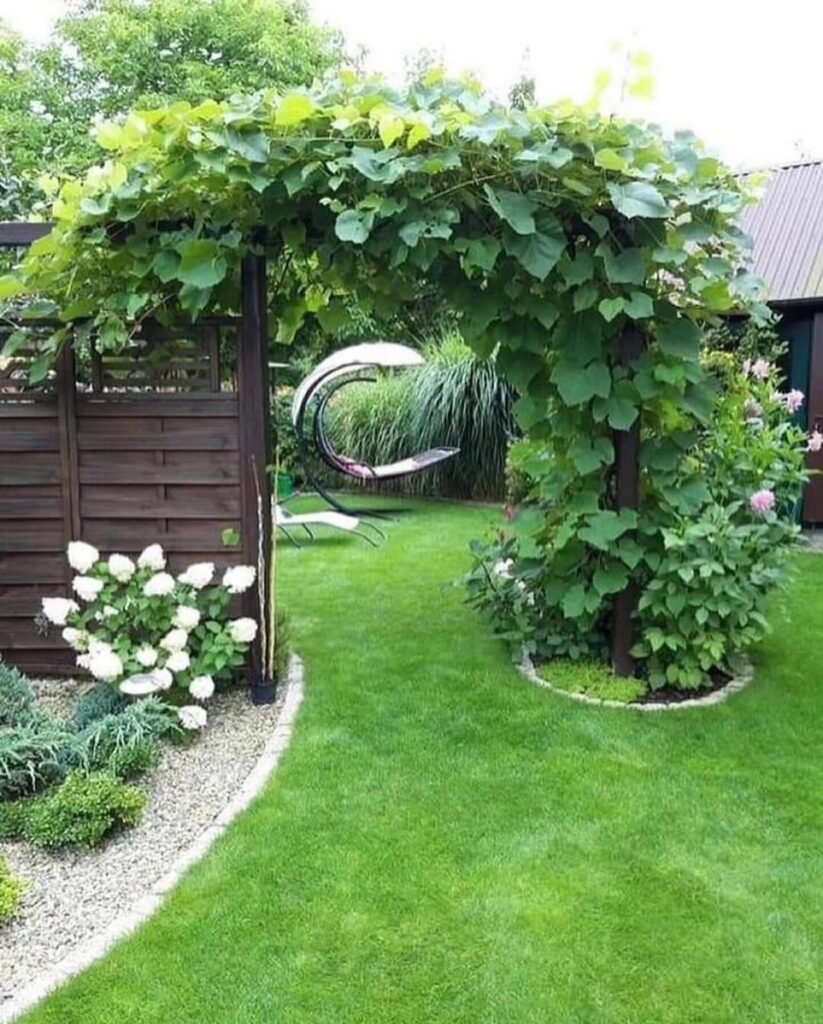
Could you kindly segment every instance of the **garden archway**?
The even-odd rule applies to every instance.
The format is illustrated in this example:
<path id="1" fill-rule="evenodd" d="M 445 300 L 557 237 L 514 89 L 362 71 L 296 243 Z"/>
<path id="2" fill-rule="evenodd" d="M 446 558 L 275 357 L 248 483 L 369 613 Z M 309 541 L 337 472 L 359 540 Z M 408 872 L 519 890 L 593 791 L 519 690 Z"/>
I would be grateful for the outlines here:
<path id="1" fill-rule="evenodd" d="M 103 350 L 117 351 L 142 319 L 199 318 L 237 309 L 242 277 L 244 331 L 260 355 L 265 348 L 267 311 L 277 319 L 279 340 L 289 341 L 309 313 L 330 327 L 346 318 L 353 296 L 364 309 L 386 315 L 414 296 L 422 278 L 438 287 L 461 317 L 463 333 L 479 355 L 497 354 L 499 368 L 521 394 L 515 413 L 536 448 L 538 514 L 524 516 L 519 527 L 527 554 L 552 561 L 545 597 L 550 614 L 573 629 L 608 628 L 616 671 L 632 672 L 630 614 L 653 562 L 666 517 L 686 515 L 701 502 L 701 483 L 688 460 L 689 447 L 713 400 L 698 363 L 699 324 L 730 308 L 758 308 L 759 286 L 741 267 L 742 236 L 732 221 L 747 199 L 743 185 L 685 133 L 666 140 L 655 128 L 569 105 L 517 112 L 496 105 L 471 81 L 447 81 L 436 71 L 404 93 L 349 75 L 317 90 L 262 95 L 134 113 L 122 124 L 103 124 L 97 137 L 112 157 L 80 182 L 64 183 L 55 199 L 53 231 L 33 244 L 18 273 L 0 283 L 0 300 L 34 297 L 67 325 L 88 317 Z M 43 343 L 32 373 L 43 374 L 67 339 L 68 328 L 58 328 Z M 250 409 L 252 422 L 262 423 L 265 407 Z M 552 457 L 539 450 L 551 437 Z"/>

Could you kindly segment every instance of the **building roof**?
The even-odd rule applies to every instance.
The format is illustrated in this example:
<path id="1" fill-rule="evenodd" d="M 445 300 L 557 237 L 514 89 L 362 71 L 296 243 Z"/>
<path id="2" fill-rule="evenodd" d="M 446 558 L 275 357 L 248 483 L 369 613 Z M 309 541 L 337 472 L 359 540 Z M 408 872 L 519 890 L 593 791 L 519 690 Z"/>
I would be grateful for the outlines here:
<path id="1" fill-rule="evenodd" d="M 784 302 L 823 299 L 823 160 L 781 167 L 773 171 L 760 201 L 746 210 L 741 218 L 741 226 L 753 240 L 752 271 L 767 283 L 769 302 Z"/>

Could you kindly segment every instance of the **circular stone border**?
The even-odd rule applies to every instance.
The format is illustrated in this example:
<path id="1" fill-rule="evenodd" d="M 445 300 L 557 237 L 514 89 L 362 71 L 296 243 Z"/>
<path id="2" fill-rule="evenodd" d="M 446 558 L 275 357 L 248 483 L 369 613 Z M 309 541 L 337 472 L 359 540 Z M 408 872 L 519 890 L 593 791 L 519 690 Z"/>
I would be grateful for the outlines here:
<path id="1" fill-rule="evenodd" d="M 721 703 L 742 690 L 751 682 L 755 671 L 752 664 L 747 657 L 742 671 L 732 678 L 722 687 L 704 696 L 675 702 L 625 702 L 592 697 L 586 694 L 564 690 L 539 676 L 529 655 L 523 650 L 518 670 L 528 681 L 557 695 L 576 702 L 594 706 L 646 712 L 674 711 L 684 709 L 710 707 Z"/>
<path id="2" fill-rule="evenodd" d="M 167 896 L 192 866 L 202 859 L 235 818 L 248 807 L 265 786 L 289 744 L 296 716 L 304 696 L 304 673 L 302 660 L 293 654 L 290 663 L 283 706 L 270 737 L 252 770 L 224 808 L 190 845 L 179 854 L 168 871 L 156 880 L 146 892 L 128 909 L 119 915 L 105 928 L 62 959 L 53 967 L 22 989 L 0 1009 L 0 1024 L 9 1024 L 75 975 L 83 971 L 107 954 L 114 945 L 135 931 L 162 906 Z"/>

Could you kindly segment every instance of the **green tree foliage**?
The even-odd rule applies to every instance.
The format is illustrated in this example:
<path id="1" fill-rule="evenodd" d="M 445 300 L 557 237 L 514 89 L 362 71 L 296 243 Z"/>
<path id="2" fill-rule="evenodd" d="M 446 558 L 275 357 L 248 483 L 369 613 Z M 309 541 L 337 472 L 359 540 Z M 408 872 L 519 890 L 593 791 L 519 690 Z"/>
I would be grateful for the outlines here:
<path id="1" fill-rule="evenodd" d="M 198 102 L 206 98 L 223 99 L 236 92 L 307 84 L 339 63 L 343 54 L 340 34 L 311 24 L 304 0 L 76 0 L 57 25 L 52 40 L 43 46 L 30 45 L 0 22 L 0 216 L 19 215 L 33 194 L 33 183 L 39 175 L 65 170 L 78 171 L 101 157 L 89 130 L 94 118 L 114 116 L 130 109 L 178 101 Z M 20 179 L 26 183 L 16 207 L 11 201 L 21 188 Z"/>

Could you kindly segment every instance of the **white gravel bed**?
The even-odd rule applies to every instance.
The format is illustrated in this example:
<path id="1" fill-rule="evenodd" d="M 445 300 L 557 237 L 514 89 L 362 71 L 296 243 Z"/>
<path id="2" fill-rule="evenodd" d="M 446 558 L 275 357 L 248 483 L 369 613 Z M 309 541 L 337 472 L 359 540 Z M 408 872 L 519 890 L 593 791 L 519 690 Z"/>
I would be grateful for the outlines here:
<path id="1" fill-rule="evenodd" d="M 245 689 L 216 695 L 208 704 L 209 720 L 206 730 L 189 746 L 164 745 L 160 764 L 144 783 L 150 798 L 142 821 L 137 827 L 117 835 L 101 848 L 88 852 L 46 853 L 22 843 L 0 842 L 0 855 L 5 856 L 15 874 L 32 884 L 22 899 L 20 917 L 0 928 L 0 1016 L 15 994 L 110 924 L 145 894 L 168 871 L 176 857 L 211 825 L 245 781 L 256 764 L 273 731 L 281 709 L 285 686 L 274 705 L 254 707 Z M 67 710 L 71 697 L 85 689 L 68 683 L 37 683 L 41 705 L 57 713 Z"/>

